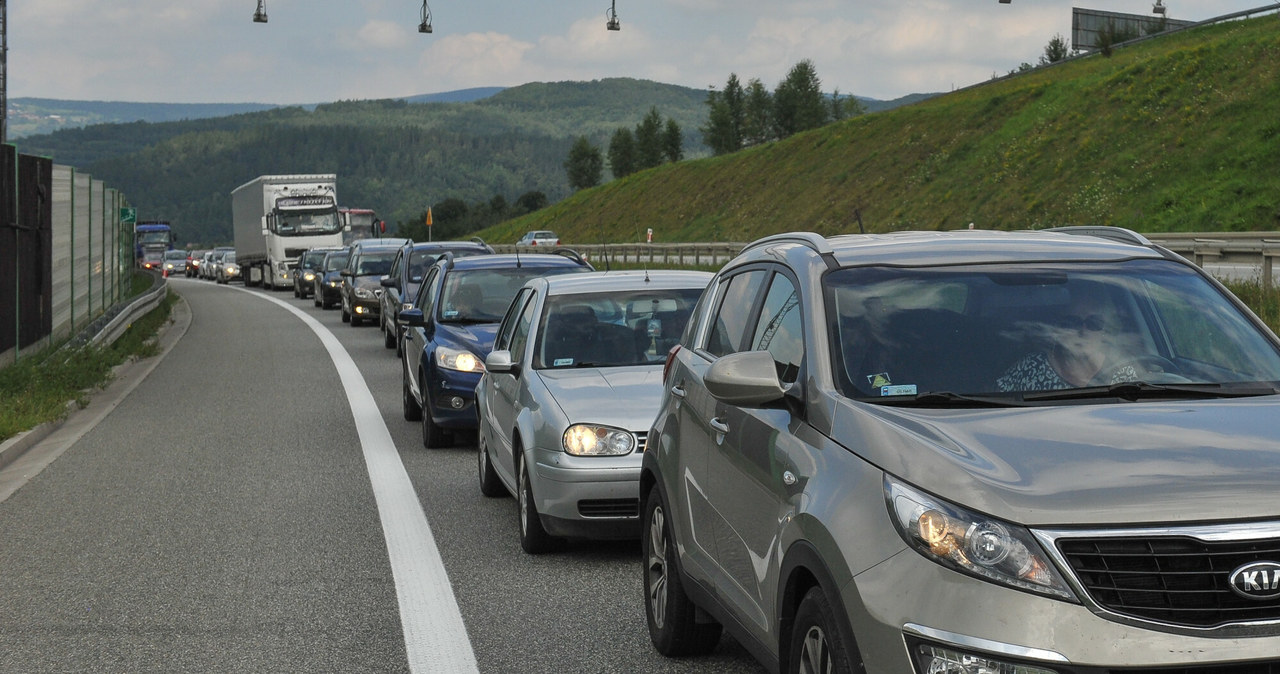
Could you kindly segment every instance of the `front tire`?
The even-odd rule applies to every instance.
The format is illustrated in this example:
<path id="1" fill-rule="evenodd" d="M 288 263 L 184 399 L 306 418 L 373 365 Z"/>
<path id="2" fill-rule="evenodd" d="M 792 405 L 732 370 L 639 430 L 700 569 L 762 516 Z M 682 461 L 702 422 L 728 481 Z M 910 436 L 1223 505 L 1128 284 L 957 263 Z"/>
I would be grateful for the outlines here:
<path id="1" fill-rule="evenodd" d="M 402 406 L 403 418 L 408 421 L 421 421 L 423 414 L 423 409 L 414 396 L 408 384 L 407 375 L 402 378 Z"/>
<path id="2" fill-rule="evenodd" d="M 424 391 L 424 400 L 421 406 L 422 436 L 423 446 L 428 449 L 443 448 L 452 446 L 452 435 L 436 424 L 432 418 L 430 410 L 425 398 L 425 389 Z M 420 386 L 424 380 L 420 379 Z"/>
<path id="3" fill-rule="evenodd" d="M 543 527 L 535 503 L 525 461 L 522 456 L 522 449 L 518 446 L 512 448 L 518 462 L 517 475 L 517 497 L 521 547 L 527 554 L 536 555 L 551 551 L 556 547 L 558 540 L 548 534 Z"/>
<path id="4" fill-rule="evenodd" d="M 808 591 L 798 607 L 790 640 L 790 646 L 786 671 L 790 674 L 860 674 L 862 670 L 855 646 L 846 643 L 841 633 L 837 616 L 821 587 L 815 586 Z"/>
<path id="5" fill-rule="evenodd" d="M 485 497 L 498 497 L 506 494 L 505 488 L 494 471 L 484 434 L 480 432 L 477 443 L 478 472 L 480 491 Z"/>
<path id="6" fill-rule="evenodd" d="M 685 593 L 677 565 L 675 546 L 667 520 L 667 512 L 659 491 L 655 486 L 650 492 L 646 501 L 642 529 L 642 558 L 644 562 L 644 580 L 646 616 L 652 643 L 661 654 L 671 657 L 707 654 L 717 646 L 722 632 L 722 625 L 712 622 L 697 623 L 697 608 Z"/>
<path id="7" fill-rule="evenodd" d="M 396 348 L 395 330 L 394 326 L 388 328 L 385 319 L 379 320 L 382 328 L 384 343 L 384 347 L 388 349 L 392 349 Z"/>

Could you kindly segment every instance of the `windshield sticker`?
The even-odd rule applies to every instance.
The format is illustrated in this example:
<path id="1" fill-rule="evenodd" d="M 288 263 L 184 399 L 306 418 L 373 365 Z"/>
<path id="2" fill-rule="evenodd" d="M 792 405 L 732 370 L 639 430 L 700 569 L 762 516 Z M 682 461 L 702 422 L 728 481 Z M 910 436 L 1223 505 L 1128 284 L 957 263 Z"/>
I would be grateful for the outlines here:
<path id="1" fill-rule="evenodd" d="M 460 312 L 455 309 L 447 309 L 442 312 L 444 318 L 454 318 L 458 316 Z"/>
<path id="2" fill-rule="evenodd" d="M 913 396 L 917 394 L 917 385 L 887 385 L 880 388 L 881 396 L 898 396 L 909 395 Z"/>
<path id="3" fill-rule="evenodd" d="M 872 388 L 880 388 L 891 384 L 891 378 L 887 372 L 877 373 L 878 374 L 867 375 L 867 379 Z"/>
<path id="4" fill-rule="evenodd" d="M 575 361 L 571 358 L 558 358 L 553 361 L 553 366 L 556 367 L 572 365 Z"/>

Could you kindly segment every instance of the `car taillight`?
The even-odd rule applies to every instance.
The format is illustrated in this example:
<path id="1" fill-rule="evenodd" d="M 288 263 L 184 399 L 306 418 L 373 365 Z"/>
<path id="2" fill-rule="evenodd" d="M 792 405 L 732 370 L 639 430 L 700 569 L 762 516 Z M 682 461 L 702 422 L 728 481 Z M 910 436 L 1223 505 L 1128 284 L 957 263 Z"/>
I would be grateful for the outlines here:
<path id="1" fill-rule="evenodd" d="M 535 239 L 530 242 L 530 245 L 532 245 L 536 246 L 537 244 L 537 240 Z"/>
<path id="2" fill-rule="evenodd" d="M 680 348 L 680 344 L 675 344 L 669 351 L 663 369 L 662 379 L 665 385 L 670 370 L 674 362 L 676 355 Z"/>

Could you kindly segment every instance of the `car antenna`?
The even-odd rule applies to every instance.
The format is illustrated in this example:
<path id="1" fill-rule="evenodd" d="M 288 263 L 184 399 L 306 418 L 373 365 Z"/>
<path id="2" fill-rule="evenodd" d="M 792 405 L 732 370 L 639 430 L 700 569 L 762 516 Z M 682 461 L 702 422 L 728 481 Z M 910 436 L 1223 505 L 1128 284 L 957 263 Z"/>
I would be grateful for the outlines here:
<path id="1" fill-rule="evenodd" d="M 859 232 L 862 234 L 866 234 L 865 230 L 861 216 L 860 209 L 856 208 L 854 210 L 854 215 L 859 227 Z"/>
<path id="2" fill-rule="evenodd" d="M 522 266 L 520 255 L 519 245 L 517 244 L 515 251 L 516 260 L 517 268 L 521 268 Z"/>

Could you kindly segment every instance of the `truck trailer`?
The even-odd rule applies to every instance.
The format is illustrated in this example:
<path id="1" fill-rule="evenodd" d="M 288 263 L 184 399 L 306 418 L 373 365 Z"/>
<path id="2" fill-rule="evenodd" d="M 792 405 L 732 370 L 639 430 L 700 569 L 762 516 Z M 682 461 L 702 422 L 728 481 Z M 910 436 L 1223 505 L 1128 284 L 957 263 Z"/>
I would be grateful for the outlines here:
<path id="1" fill-rule="evenodd" d="M 237 264 L 241 266 L 246 285 L 263 285 L 266 289 L 293 288 L 293 274 L 301 254 L 311 248 L 343 245 L 344 224 L 338 218 L 335 174 L 305 174 L 301 175 L 263 175 L 231 191 Z"/>

